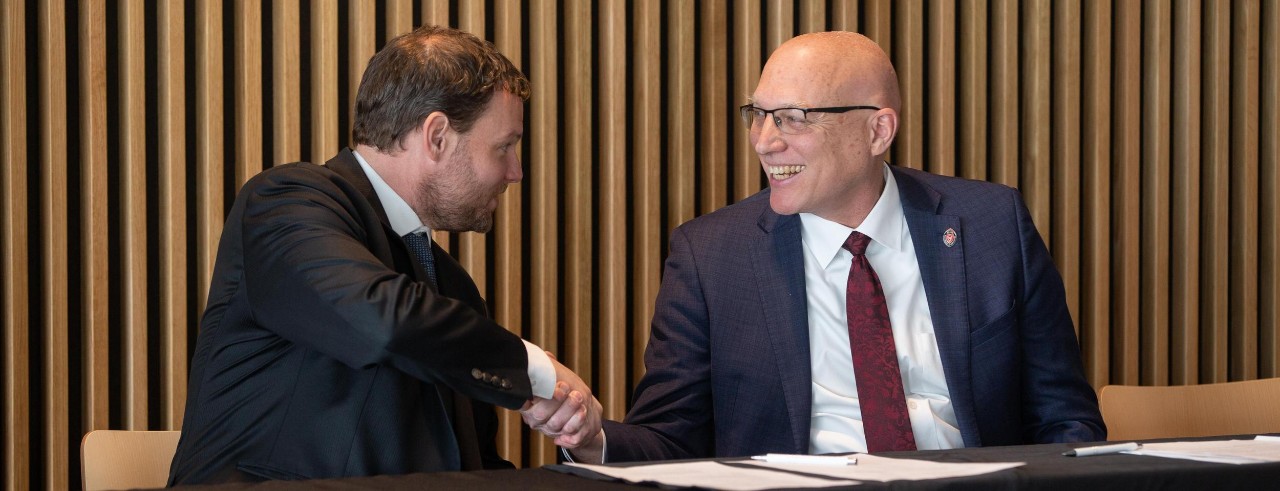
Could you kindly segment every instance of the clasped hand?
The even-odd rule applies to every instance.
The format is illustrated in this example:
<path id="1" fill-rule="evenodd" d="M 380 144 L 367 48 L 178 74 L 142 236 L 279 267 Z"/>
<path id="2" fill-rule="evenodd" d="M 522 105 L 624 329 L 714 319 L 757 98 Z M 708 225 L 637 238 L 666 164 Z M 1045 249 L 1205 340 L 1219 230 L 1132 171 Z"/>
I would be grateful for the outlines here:
<path id="1" fill-rule="evenodd" d="M 532 428 L 552 438 L 556 445 L 572 449 L 591 441 L 601 430 L 602 406 L 593 395 L 590 389 L 580 377 L 552 357 L 551 361 L 555 369 L 557 379 L 554 394 L 550 399 L 535 397 L 526 402 L 520 411 L 524 422 Z"/>

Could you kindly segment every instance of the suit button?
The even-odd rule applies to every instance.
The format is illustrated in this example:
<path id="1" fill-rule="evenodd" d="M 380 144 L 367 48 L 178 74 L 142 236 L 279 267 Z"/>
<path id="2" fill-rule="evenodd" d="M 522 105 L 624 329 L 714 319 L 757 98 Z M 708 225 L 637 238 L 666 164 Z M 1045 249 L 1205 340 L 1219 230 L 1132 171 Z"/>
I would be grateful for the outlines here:
<path id="1" fill-rule="evenodd" d="M 507 379 L 503 379 L 501 384 L 501 388 L 505 389 L 509 389 L 513 386 L 512 385 Z"/>
<path id="2" fill-rule="evenodd" d="M 484 374 L 479 369 L 473 368 L 471 371 L 471 375 L 474 379 L 479 380 L 483 379 Z"/>

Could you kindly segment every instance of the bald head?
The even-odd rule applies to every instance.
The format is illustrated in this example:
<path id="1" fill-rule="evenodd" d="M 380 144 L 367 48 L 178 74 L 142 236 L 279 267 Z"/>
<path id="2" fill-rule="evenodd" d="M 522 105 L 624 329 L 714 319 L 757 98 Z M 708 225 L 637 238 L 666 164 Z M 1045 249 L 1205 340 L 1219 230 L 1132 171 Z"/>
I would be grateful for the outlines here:
<path id="1" fill-rule="evenodd" d="M 804 106 L 859 105 L 874 105 L 899 111 L 901 106 L 897 76 L 889 58 L 874 41 L 858 33 L 838 31 L 804 34 L 791 39 L 784 43 L 771 55 L 762 72 L 760 86 L 787 87 L 791 100 L 779 102 Z"/>

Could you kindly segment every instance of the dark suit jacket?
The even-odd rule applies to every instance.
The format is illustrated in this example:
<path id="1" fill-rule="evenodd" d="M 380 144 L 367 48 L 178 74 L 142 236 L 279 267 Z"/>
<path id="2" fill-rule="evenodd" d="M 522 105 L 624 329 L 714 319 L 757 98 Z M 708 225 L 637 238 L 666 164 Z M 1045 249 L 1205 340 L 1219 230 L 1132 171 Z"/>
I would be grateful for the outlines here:
<path id="1" fill-rule="evenodd" d="M 524 343 L 487 317 L 484 301 L 466 272 L 447 253 L 436 247 L 438 291 L 392 229 L 376 195 L 353 154 L 346 149 L 322 167 L 304 162 L 269 168 L 245 184 L 234 203 L 221 238 L 208 301 L 194 353 L 181 438 L 171 469 L 170 484 L 239 480 L 317 478 L 501 467 L 511 467 L 495 450 L 497 420 L 493 404 L 515 409 L 531 396 Z"/>
<path id="2" fill-rule="evenodd" d="M 771 210 L 766 190 L 739 203 L 691 221 L 673 232 L 645 359 L 647 372 L 636 389 L 634 405 L 623 424 L 606 421 L 607 457 L 611 461 L 750 455 L 769 452 L 808 453 L 811 409 L 811 370 L 800 220 L 798 215 L 780 216 Z M 1079 349 L 1060 278 L 1017 190 L 994 184 L 939 176 L 892 166 L 908 225 L 912 236 L 954 410 L 966 446 L 1100 440 L 1106 438 L 1094 391 L 1084 379 Z M 942 236 L 949 227 L 959 235 L 954 247 L 945 247 Z"/>

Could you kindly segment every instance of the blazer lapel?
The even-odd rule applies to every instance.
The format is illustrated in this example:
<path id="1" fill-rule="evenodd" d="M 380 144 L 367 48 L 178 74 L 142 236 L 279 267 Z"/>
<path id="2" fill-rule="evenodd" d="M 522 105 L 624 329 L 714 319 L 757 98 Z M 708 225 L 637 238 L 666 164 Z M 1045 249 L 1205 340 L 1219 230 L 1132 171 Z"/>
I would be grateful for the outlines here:
<path id="1" fill-rule="evenodd" d="M 970 361 L 968 300 L 965 269 L 965 234 L 959 217 L 940 214 L 942 195 L 913 176 L 897 167 L 890 166 L 894 172 L 921 274 L 952 404 L 966 446 L 975 446 L 979 444 L 971 381 Z M 954 232 L 954 240 L 950 240 L 948 231 Z"/>
<path id="2" fill-rule="evenodd" d="M 811 368 L 807 311 L 807 296 L 801 247 L 800 219 L 795 215 L 779 216 L 766 206 L 759 221 L 761 235 L 751 243 L 751 252 L 764 315 L 764 328 L 768 334 L 780 379 L 797 454 L 808 452 L 811 412 Z"/>

